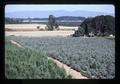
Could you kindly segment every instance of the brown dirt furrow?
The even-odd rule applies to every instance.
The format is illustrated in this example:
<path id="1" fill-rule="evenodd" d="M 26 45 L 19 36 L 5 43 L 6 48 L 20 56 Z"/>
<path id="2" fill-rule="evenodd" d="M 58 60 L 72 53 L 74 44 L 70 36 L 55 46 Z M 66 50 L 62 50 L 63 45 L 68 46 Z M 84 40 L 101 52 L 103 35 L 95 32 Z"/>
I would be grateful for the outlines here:
<path id="1" fill-rule="evenodd" d="M 11 43 L 16 45 L 17 46 L 21 48 L 25 48 L 22 46 L 18 43 L 12 40 L 10 40 Z"/>
<path id="2" fill-rule="evenodd" d="M 67 74 L 67 75 L 71 75 L 74 79 L 88 79 L 88 78 L 81 75 L 80 72 L 77 71 L 73 69 L 65 64 L 64 64 L 57 60 L 50 57 L 47 58 L 53 60 L 53 62 L 55 62 L 60 68 L 64 68 Z"/>

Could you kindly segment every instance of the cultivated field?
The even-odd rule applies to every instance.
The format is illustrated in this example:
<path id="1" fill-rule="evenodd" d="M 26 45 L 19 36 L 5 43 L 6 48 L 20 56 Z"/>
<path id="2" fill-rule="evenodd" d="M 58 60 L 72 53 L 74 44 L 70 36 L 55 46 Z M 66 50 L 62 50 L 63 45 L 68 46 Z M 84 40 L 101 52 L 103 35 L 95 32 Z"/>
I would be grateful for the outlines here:
<path id="1" fill-rule="evenodd" d="M 76 70 L 80 72 L 84 76 L 90 78 L 110 79 L 115 77 L 115 46 L 114 39 L 100 38 L 102 37 L 89 38 L 71 37 L 17 37 L 11 36 L 11 39 L 19 43 L 27 48 L 46 54 L 46 55 L 58 60 L 66 64 Z"/>
<path id="2" fill-rule="evenodd" d="M 26 48 L 28 49 L 26 50 L 22 50 L 20 49 L 16 50 L 16 47 L 12 48 L 11 47 L 7 47 L 9 45 L 6 45 L 6 50 L 5 49 L 6 55 L 6 62 L 5 60 L 6 65 L 5 65 L 9 70 L 6 71 L 6 76 L 10 77 L 13 75 L 15 76 L 12 78 L 20 77 L 20 79 L 23 75 L 23 78 L 31 77 L 31 74 L 34 74 L 35 78 L 71 78 L 67 76 L 66 77 L 64 70 L 57 68 L 57 66 L 51 63 L 50 65 L 47 63 L 50 63 L 46 60 L 47 64 L 43 61 L 47 58 L 43 58 L 44 60 L 39 61 L 44 54 L 45 57 L 51 57 L 65 64 L 78 71 L 84 76 L 89 78 L 102 79 L 110 79 L 115 77 L 115 40 L 110 38 L 100 37 L 92 37 L 88 38 L 76 37 L 67 37 L 74 33 L 74 30 L 68 29 L 70 30 L 62 30 L 56 31 L 58 30 L 50 31 L 38 31 L 35 25 L 37 26 L 37 24 L 15 24 L 13 25 L 6 25 L 5 29 L 6 28 L 9 28 L 17 30 L 18 31 L 5 31 L 6 38 L 9 38 L 9 40 L 13 40 L 19 43 Z M 35 31 L 32 31 L 30 30 L 24 31 L 25 28 L 31 29 Z M 40 61 L 41 66 L 39 68 L 39 66 L 36 62 L 35 64 L 34 61 L 39 63 Z M 26 69 L 27 71 L 28 72 L 24 72 L 22 68 L 23 66 L 25 71 Z M 54 70 L 52 69 L 58 69 L 53 72 L 52 72 L 49 70 Z M 31 69 L 27 66 L 30 66 L 32 70 L 31 72 L 28 70 Z M 44 70 L 48 71 L 43 75 L 42 74 L 44 73 Z M 49 66 L 54 66 L 55 67 L 47 68 L 45 67 L 51 67 Z M 29 61 L 27 59 L 31 60 L 33 63 L 32 63 Z M 18 30 L 16 29 L 20 29 L 23 28 L 22 30 Z M 39 72 L 42 68 L 43 71 L 41 72 L 42 71 Z M 9 71 L 11 71 L 12 75 L 11 75 Z M 22 51 L 23 55 L 20 54 Z M 21 62 L 22 60 L 23 64 L 21 64 Z M 17 73 L 12 73 L 15 71 Z M 10 35 L 14 35 L 15 36 L 10 36 Z M 35 58 L 32 56 L 35 55 Z M 38 76 L 37 73 L 40 73 Z M 63 28 L 67 28 L 69 27 L 65 27 Z M 17 59 L 21 59 L 21 61 L 19 60 Z M 23 60 L 22 55 L 24 58 Z M 17 67 L 18 69 L 14 68 Z M 26 75 L 22 74 L 25 73 Z M 40 52 L 42 53 L 37 53 Z M 38 55 L 41 54 L 40 56 Z M 18 57 L 15 56 L 17 55 Z M 16 62 L 18 63 L 13 63 Z M 28 75 L 29 72 L 30 74 Z M 28 65 L 27 63 L 28 61 Z"/>
<path id="3" fill-rule="evenodd" d="M 10 43 L 9 39 L 10 41 L 9 37 L 6 37 L 5 42 L 5 78 L 10 79 L 69 79 L 73 78 L 69 75 L 67 75 L 64 69 L 65 68 L 61 68 L 56 65 L 52 60 L 48 59 L 47 60 L 47 56 L 41 52 L 37 52 L 33 50 L 26 48 L 27 49 L 19 47 L 11 43 Z"/>

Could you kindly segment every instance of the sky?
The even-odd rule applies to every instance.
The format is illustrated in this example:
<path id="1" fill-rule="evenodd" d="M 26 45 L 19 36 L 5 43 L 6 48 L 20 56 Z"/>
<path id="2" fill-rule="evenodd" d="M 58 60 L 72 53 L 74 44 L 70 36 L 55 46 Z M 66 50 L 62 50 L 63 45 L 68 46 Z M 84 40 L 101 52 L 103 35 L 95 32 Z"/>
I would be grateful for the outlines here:
<path id="1" fill-rule="evenodd" d="M 54 10 L 58 10 L 73 11 L 82 10 L 87 11 L 102 12 L 109 13 L 113 13 L 114 15 L 115 9 L 114 5 L 110 4 L 106 4 L 102 5 L 101 4 L 93 5 L 86 4 L 82 5 L 67 5 L 69 4 L 63 5 L 59 5 L 61 4 L 55 5 L 41 5 L 43 4 L 37 5 L 26 5 L 28 4 L 24 5 L 21 4 L 17 5 L 6 5 L 5 8 L 5 13 L 13 12 L 24 11 L 45 11 Z"/>

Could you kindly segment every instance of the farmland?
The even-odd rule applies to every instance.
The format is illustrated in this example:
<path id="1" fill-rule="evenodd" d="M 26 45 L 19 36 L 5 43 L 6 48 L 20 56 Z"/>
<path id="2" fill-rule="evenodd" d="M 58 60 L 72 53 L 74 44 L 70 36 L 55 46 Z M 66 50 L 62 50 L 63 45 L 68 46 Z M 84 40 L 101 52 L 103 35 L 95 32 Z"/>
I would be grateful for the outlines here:
<path id="1" fill-rule="evenodd" d="M 75 31 L 78 27 L 63 26 L 58 27 L 61 29 L 58 31 L 57 30 L 51 31 L 45 31 L 44 28 L 45 30 L 45 25 L 43 24 L 5 24 L 5 31 L 6 29 L 5 35 L 7 36 L 11 35 L 20 36 L 27 36 L 32 37 L 30 36 L 34 37 L 49 36 L 65 36 L 63 37 L 68 36 L 74 33 L 74 29 Z M 44 30 L 40 31 L 37 29 L 37 26 L 40 26 L 41 30 L 42 29 Z"/>
<path id="2" fill-rule="evenodd" d="M 115 22 L 116 22 L 115 18 L 116 16 L 115 12 L 115 8 L 113 4 L 100 4 L 96 5 L 92 4 L 78 4 L 76 5 L 72 4 L 66 5 L 58 4 L 54 5 L 48 4 L 35 5 L 33 4 L 29 5 L 25 4 L 23 5 L 7 4 L 4 11 L 5 15 L 4 17 L 5 43 L 5 57 L 5 61 L 4 65 L 5 65 L 4 74 L 6 79 L 116 79 L 116 74 L 115 76 L 116 71 L 115 50 L 115 38 L 116 34 L 115 31 L 116 27 Z"/>
<path id="3" fill-rule="evenodd" d="M 5 29 L 8 28 L 6 29 L 10 29 L 14 31 L 26 31 L 24 30 L 29 31 L 38 31 L 37 26 L 38 26 L 42 29 L 44 30 L 46 25 L 44 24 L 5 24 Z M 60 30 L 73 30 L 78 28 L 78 27 L 64 26 L 59 26 Z"/>
<path id="4" fill-rule="evenodd" d="M 8 79 L 69 79 L 67 78 L 71 79 L 71 76 L 66 74 L 65 70 L 63 68 L 59 68 L 52 60 L 47 59 L 47 56 L 41 52 L 36 52 L 35 50 L 25 49 L 20 48 L 12 44 L 11 44 L 9 40 L 10 40 L 9 37 L 6 37 L 5 42 L 5 77 Z"/>
<path id="5" fill-rule="evenodd" d="M 51 57 L 60 61 L 66 64 L 76 70 L 80 72 L 81 72 L 81 74 L 89 78 L 102 79 L 111 79 L 115 77 L 115 44 L 114 39 L 110 40 L 103 37 L 86 38 L 78 37 L 59 37 L 61 36 L 53 37 L 32 37 L 14 36 L 10 36 L 9 38 L 13 40 L 14 40 L 19 43 L 25 47 L 29 49 L 37 52 L 41 52 L 45 54 L 47 56 Z"/>
<path id="6" fill-rule="evenodd" d="M 73 37 L 69 36 L 72 35 L 77 28 L 78 27 L 60 26 L 60 30 L 56 30 L 50 31 L 42 30 L 42 31 L 37 29 L 37 26 L 40 26 L 40 28 L 44 29 L 46 25 L 42 24 L 6 24 L 4 29 L 10 29 L 5 31 L 5 37 L 7 41 L 5 44 L 5 75 L 7 78 L 14 79 L 61 79 L 72 78 L 69 76 L 67 76 L 64 69 L 59 67 L 50 60 L 47 59 L 47 57 L 51 57 L 56 60 L 60 61 L 60 62 L 65 64 L 75 70 L 79 72 L 84 76 L 88 78 L 95 79 L 110 79 L 115 78 L 115 40 L 114 38 L 100 37 L 86 37 L 88 38 L 80 37 Z M 25 47 L 25 49 L 21 49 L 11 44 L 10 44 L 8 40 L 13 40 Z M 37 63 L 39 64 L 40 61 L 40 67 Z"/>
<path id="7" fill-rule="evenodd" d="M 64 37 L 69 36 L 75 32 L 73 31 L 9 31 L 11 32 L 8 31 L 4 33 L 6 34 L 6 36 L 14 35 L 15 36 L 21 36 L 34 37 L 39 37 L 52 36 L 52 37 L 55 36 L 63 36 Z"/>

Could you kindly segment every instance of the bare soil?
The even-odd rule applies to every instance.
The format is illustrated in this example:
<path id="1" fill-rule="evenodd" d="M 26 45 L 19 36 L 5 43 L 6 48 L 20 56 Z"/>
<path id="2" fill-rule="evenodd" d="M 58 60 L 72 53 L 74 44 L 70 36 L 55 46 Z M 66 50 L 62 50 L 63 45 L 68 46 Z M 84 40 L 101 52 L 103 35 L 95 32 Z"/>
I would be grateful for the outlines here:
<path id="1" fill-rule="evenodd" d="M 17 36 L 23 36 L 34 37 L 38 37 L 51 36 L 69 36 L 73 34 L 75 32 L 73 31 L 5 31 L 5 35 L 8 36 L 12 35 Z"/>
<path id="2" fill-rule="evenodd" d="M 5 29 L 18 30 L 18 31 L 21 30 L 19 31 L 24 30 L 22 31 L 26 30 L 33 31 L 38 31 L 40 29 L 43 29 L 44 31 L 46 24 L 5 24 Z M 78 27 L 64 26 L 59 26 L 59 29 L 62 30 L 73 30 L 78 29 Z M 37 28 L 38 26 L 39 28 L 39 29 Z"/>
<path id="3" fill-rule="evenodd" d="M 62 26 L 58 27 L 61 29 L 59 30 L 49 31 L 45 31 L 45 29 L 44 31 L 46 25 L 44 24 L 5 24 L 5 35 L 7 36 L 11 35 L 20 36 L 25 36 L 34 37 L 49 36 L 69 36 L 73 34 L 74 32 L 78 27 L 72 27 L 66 26 Z M 42 30 L 38 30 L 37 27 L 38 26 L 40 26 L 41 29 L 44 29 Z"/>

